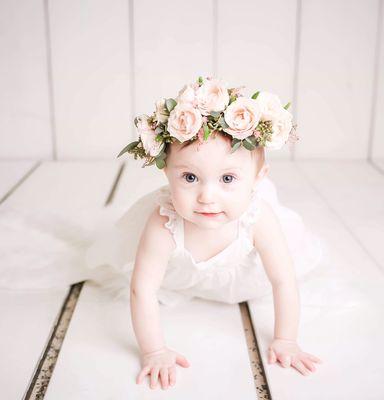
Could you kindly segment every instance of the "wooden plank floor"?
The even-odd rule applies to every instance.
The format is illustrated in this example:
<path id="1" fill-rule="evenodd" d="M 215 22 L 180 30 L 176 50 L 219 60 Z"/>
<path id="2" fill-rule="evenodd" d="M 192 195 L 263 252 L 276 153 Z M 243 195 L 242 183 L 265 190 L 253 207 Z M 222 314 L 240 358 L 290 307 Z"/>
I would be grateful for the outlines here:
<path id="1" fill-rule="evenodd" d="M 268 398 L 269 389 L 273 399 L 310 399 L 362 398 L 375 399 L 384 397 L 380 379 L 384 371 L 381 362 L 383 351 L 380 341 L 384 328 L 382 312 L 384 280 L 380 237 L 383 229 L 383 174 L 365 162 L 304 162 L 296 163 L 272 161 L 271 178 L 276 183 L 281 203 L 297 211 L 311 228 L 325 238 L 330 245 L 329 264 L 341 279 L 327 292 L 313 283 L 303 287 L 303 301 L 299 341 L 305 351 L 311 352 L 324 360 L 324 364 L 317 364 L 317 373 L 305 377 L 294 370 L 266 364 L 266 351 L 273 334 L 273 309 L 271 303 L 259 304 L 248 302 L 264 365 L 251 360 L 257 352 L 248 336 L 250 330 L 244 322 L 245 308 L 196 299 L 189 304 L 171 308 L 161 307 L 163 326 L 169 346 L 187 356 L 192 366 L 188 369 L 178 368 L 177 386 L 166 391 L 149 389 L 147 385 L 136 385 L 134 381 L 139 368 L 137 348 L 130 321 L 129 304 L 121 300 L 114 300 L 92 283 L 84 284 L 67 332 L 45 396 L 49 399 L 163 398 Z M 127 207 L 147 192 L 166 183 L 164 176 L 153 170 L 140 168 L 137 163 L 127 163 L 113 197 L 110 192 L 118 172 L 118 164 L 111 162 L 45 162 L 22 181 L 23 172 L 3 184 L 3 192 L 20 182 L 3 204 L 12 200 L 13 204 L 38 211 L 42 203 L 52 211 L 59 205 L 64 208 L 80 210 L 92 204 L 105 204 L 107 195 L 116 204 Z M 19 292 L 5 293 L 1 291 L 0 304 L 4 324 L 0 329 L 5 357 L 0 362 L 3 396 L 8 399 L 21 398 L 31 380 L 66 293 L 34 292 Z M 265 384 L 255 385 L 255 370 L 261 376 L 265 368 L 270 389 Z M 336 302 L 330 307 L 318 305 L 326 294 Z M 44 398 L 42 391 L 34 395 L 28 398 Z M 23 166 L 26 174 L 31 165 Z M 98 177 L 90 183 L 90 177 Z"/>
<path id="2" fill-rule="evenodd" d="M 366 163 L 354 162 L 302 162 L 283 166 L 274 165 L 271 178 L 280 183 L 279 195 L 283 204 L 296 210 L 302 215 L 307 224 L 329 243 L 328 261 L 324 265 L 329 271 L 328 280 L 311 284 L 301 288 L 301 299 L 302 303 L 299 341 L 304 351 L 312 353 L 324 360 L 324 364 L 316 364 L 317 372 L 305 377 L 294 370 L 267 364 L 267 348 L 273 327 L 273 307 L 271 303 L 262 305 L 249 302 L 259 344 L 265 365 L 273 399 L 358 399 L 362 398 L 377 399 L 384 397 L 382 382 L 384 368 L 381 361 L 384 355 L 381 337 L 384 333 L 383 299 L 384 279 L 382 271 L 378 266 L 380 258 L 380 241 L 378 235 L 382 228 L 384 205 L 384 177 Z M 334 306 L 319 306 L 324 299 L 334 302 Z M 332 280 L 334 275 L 339 277 L 338 281 Z"/>
<path id="3" fill-rule="evenodd" d="M 0 290 L 0 299 L 1 318 L 0 327 L 1 336 L 0 347 L 0 352 L 2 356 L 0 360 L 0 381 L 2 388 L 2 399 L 20 399 L 27 390 L 42 357 L 69 288 L 60 289 Z M 118 170 L 118 163 L 114 162 L 103 163 L 62 163 L 46 162 L 42 163 L 30 173 L 26 169 L 30 164 L 21 163 L 19 172 L 14 163 L 5 162 L 0 164 L 0 173 L 3 189 L 7 183 L 12 193 L 4 193 L 1 208 L 16 207 L 20 210 L 35 210 L 40 213 L 42 209 L 54 211 L 58 208 L 69 211 L 90 206 L 102 206 L 109 193 L 113 180 Z M 96 174 L 97 180 L 89 179 Z M 14 177 L 13 185 L 10 175 Z M 24 179 L 20 180 L 24 173 Z"/>
<path id="4" fill-rule="evenodd" d="M 198 299 L 190 303 L 171 307 L 160 306 L 161 318 L 166 339 L 169 346 L 187 357 L 191 364 L 191 368 L 185 369 L 178 367 L 178 376 L 176 386 L 164 392 L 159 388 L 155 391 L 150 390 L 147 382 L 141 385 L 134 383 L 140 368 L 136 342 L 130 321 L 129 303 L 104 297 L 93 285 L 86 283 L 83 289 L 46 395 L 46 399 L 103 399 L 111 397 L 117 399 L 131 397 L 139 399 L 150 398 L 188 399 L 203 398 L 233 398 L 238 396 L 243 399 L 256 399 L 257 395 L 239 306 L 206 301 Z M 114 201 L 118 204 L 133 203 L 140 196 L 165 183 L 165 176 L 159 176 L 158 172 L 138 170 L 134 165 L 127 164 L 115 194 Z M 140 183 L 139 191 L 132 192 L 133 182 Z M 103 349 L 97 353 L 96 348 Z"/>

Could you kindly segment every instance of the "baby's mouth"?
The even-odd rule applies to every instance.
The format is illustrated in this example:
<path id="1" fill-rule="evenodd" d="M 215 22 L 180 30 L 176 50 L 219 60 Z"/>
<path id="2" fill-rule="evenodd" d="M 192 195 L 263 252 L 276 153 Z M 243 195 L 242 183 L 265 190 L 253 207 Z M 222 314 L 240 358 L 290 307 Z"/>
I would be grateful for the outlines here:
<path id="1" fill-rule="evenodd" d="M 224 212 L 209 213 L 203 212 L 198 212 L 196 211 L 197 214 L 207 217 L 215 217 L 220 215 Z"/>

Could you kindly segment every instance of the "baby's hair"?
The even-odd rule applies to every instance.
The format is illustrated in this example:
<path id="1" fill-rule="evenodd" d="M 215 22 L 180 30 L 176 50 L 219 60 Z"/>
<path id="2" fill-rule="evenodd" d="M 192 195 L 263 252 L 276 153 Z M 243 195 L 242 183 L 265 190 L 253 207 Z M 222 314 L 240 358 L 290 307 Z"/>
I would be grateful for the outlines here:
<path id="1" fill-rule="evenodd" d="M 265 148 L 262 146 L 258 146 L 253 150 L 251 152 L 252 159 L 256 158 L 257 162 L 257 174 L 265 164 Z M 180 150 L 191 145 L 192 144 L 196 142 L 194 141 L 186 141 L 180 144 Z M 232 141 L 231 137 L 221 134 L 223 133 L 218 132 L 219 135 L 226 140 L 230 147 L 231 147 L 231 143 Z M 169 154 L 172 144 L 171 144 L 167 146 L 166 153 Z"/>

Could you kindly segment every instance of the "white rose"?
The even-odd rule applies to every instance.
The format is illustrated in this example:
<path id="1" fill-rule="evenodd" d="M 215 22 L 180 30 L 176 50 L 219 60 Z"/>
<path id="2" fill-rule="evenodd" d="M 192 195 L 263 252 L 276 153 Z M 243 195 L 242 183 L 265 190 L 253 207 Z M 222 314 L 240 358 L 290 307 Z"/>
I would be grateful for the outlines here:
<path id="1" fill-rule="evenodd" d="M 230 104 L 225 111 L 224 116 L 225 121 L 229 127 L 229 128 L 222 129 L 234 137 L 241 140 L 251 135 L 257 126 L 259 122 L 260 118 L 260 111 L 258 106 L 255 100 L 243 97 L 240 97 Z"/>
<path id="2" fill-rule="evenodd" d="M 180 103 L 182 104 L 177 104 L 170 114 L 168 121 L 167 129 L 170 134 L 181 142 L 191 139 L 192 137 L 196 135 L 202 125 L 202 117 L 199 111 L 187 103 Z"/>
<path id="3" fill-rule="evenodd" d="M 286 142 L 288 140 L 289 134 L 292 128 L 292 118 L 293 118 L 292 114 L 283 108 L 277 116 L 272 120 L 272 127 L 273 131 L 271 141 L 266 141 L 265 146 L 266 147 L 271 149 L 276 150 L 280 149 Z"/>
<path id="4" fill-rule="evenodd" d="M 187 103 L 193 106 L 197 105 L 196 104 L 196 96 L 194 87 L 192 85 L 188 84 L 189 85 L 186 85 L 180 90 L 176 100 L 178 104 L 185 103 Z"/>
<path id="5" fill-rule="evenodd" d="M 156 105 L 156 119 L 159 123 L 163 123 L 167 122 L 169 115 L 165 103 L 165 99 L 163 98 L 159 100 L 158 100 L 155 105 Z"/>
<path id="6" fill-rule="evenodd" d="M 217 79 L 206 79 L 202 85 L 197 90 L 196 96 L 197 100 L 197 105 L 203 115 L 209 115 L 213 111 L 219 112 L 225 109 L 229 102 L 229 95 L 228 93 L 227 84 Z"/>
<path id="7" fill-rule="evenodd" d="M 282 109 L 284 109 L 278 96 L 268 92 L 260 92 L 256 100 L 257 103 L 261 112 L 261 121 L 267 121 L 275 119 L 278 116 Z"/>
<path id="8" fill-rule="evenodd" d="M 146 153 L 153 157 L 155 157 L 160 153 L 162 145 L 161 143 L 155 140 L 156 136 L 157 136 L 149 123 L 149 118 L 146 114 L 137 117 L 137 124 L 136 124 L 140 138 L 143 144 L 144 150 L 145 148 Z"/>

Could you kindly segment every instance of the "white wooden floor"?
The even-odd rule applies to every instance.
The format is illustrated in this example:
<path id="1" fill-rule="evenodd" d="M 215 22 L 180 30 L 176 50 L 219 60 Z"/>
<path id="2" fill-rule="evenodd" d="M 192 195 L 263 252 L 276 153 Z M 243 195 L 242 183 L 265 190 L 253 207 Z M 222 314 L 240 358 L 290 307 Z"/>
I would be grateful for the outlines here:
<path id="1" fill-rule="evenodd" d="M 305 377 L 294 370 L 266 364 L 266 350 L 273 333 L 273 305 L 248 302 L 272 399 L 384 399 L 384 388 L 382 384 L 384 347 L 381 339 L 384 332 L 384 258 L 382 248 L 384 233 L 384 171 L 365 162 L 353 161 L 328 162 L 310 161 L 293 163 L 272 161 L 270 175 L 276 184 L 281 202 L 300 213 L 308 225 L 329 242 L 331 266 L 340 280 L 333 293 L 335 306 L 327 307 L 321 305 L 323 292 L 314 286 L 303 287 L 303 300 L 299 342 L 303 349 L 322 358 L 325 363 L 317 365 L 317 372 Z M 164 391 L 134 384 L 140 363 L 130 320 L 129 304 L 109 298 L 91 283 L 86 283 L 81 292 L 45 395 L 46 399 L 159 399 L 227 399 L 238 398 L 245 399 L 268 398 L 268 392 L 256 386 L 239 307 L 196 299 L 189 304 L 172 308 L 161 307 L 163 325 L 168 345 L 186 356 L 192 365 L 187 370 L 179 367 L 176 387 Z M 0 208 L 8 204 L 32 209 L 64 207 L 68 210 L 78 210 L 88 206 L 103 207 L 109 197 L 113 203 L 128 206 L 143 194 L 165 183 L 164 177 L 154 169 L 143 169 L 137 164 L 128 161 L 114 189 L 121 163 L 116 162 L 0 162 Z M 3 399 L 21 399 L 30 385 L 67 294 L 66 290 L 0 291 L 0 381 Z"/>

